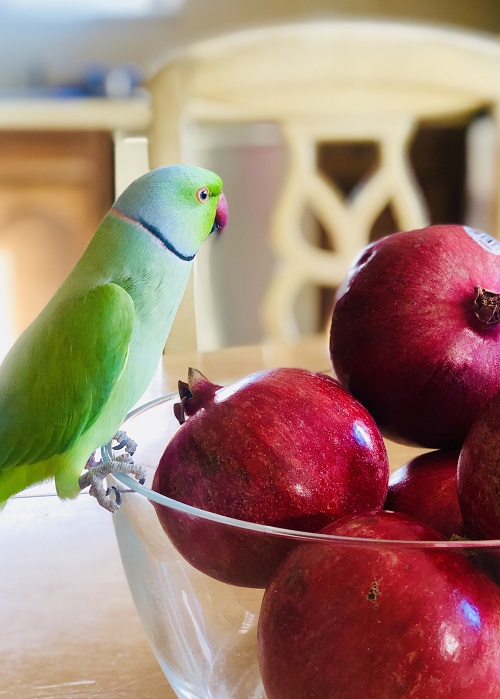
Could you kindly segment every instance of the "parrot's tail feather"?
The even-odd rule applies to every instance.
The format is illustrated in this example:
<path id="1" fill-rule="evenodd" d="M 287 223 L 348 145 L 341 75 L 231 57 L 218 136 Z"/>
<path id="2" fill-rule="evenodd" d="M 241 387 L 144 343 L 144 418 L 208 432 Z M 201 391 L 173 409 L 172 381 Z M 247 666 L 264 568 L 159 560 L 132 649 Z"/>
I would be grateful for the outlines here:
<path id="1" fill-rule="evenodd" d="M 85 462 L 79 458 L 75 459 L 70 454 L 68 459 L 62 456 L 55 472 L 55 482 L 57 494 L 62 499 L 72 499 L 76 498 L 80 491 L 79 478 L 82 472 Z"/>
<path id="2" fill-rule="evenodd" d="M 0 472 L 0 511 L 9 498 L 31 486 L 48 480 L 53 476 L 53 472 L 50 467 L 50 460 L 35 464 L 26 464 L 13 466 L 5 469 Z"/>

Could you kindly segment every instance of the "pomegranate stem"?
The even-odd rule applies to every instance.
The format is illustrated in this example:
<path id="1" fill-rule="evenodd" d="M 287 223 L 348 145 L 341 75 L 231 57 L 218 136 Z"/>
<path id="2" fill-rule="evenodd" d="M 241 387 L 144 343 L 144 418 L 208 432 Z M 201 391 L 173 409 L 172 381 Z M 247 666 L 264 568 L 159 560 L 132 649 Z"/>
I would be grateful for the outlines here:
<path id="1" fill-rule="evenodd" d="M 487 325 L 494 325 L 500 323 L 500 294 L 491 290 L 485 289 L 478 285 L 476 285 L 474 289 L 475 293 L 474 302 L 474 313 L 478 320 Z"/>

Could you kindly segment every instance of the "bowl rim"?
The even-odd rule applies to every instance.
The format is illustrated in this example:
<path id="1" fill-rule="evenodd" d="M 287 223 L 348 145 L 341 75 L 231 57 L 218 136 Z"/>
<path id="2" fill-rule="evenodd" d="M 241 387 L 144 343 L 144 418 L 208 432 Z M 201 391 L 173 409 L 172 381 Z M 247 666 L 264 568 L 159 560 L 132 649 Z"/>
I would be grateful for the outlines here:
<path id="1" fill-rule="evenodd" d="M 468 540 L 407 540 L 362 538 L 293 530 L 275 526 L 240 520 L 189 505 L 161 494 L 144 485 L 129 475 L 119 472 L 112 472 L 111 477 L 127 489 L 145 497 L 153 504 L 155 503 L 194 517 L 253 532 L 306 542 L 332 542 L 357 546 L 371 546 L 375 548 L 437 549 L 448 551 L 487 550 L 498 547 L 500 553 L 500 539 Z M 127 414 L 122 427 L 132 418 L 157 406 L 179 398 L 178 393 L 170 392 L 136 407 Z M 101 454 L 104 464 L 113 460 L 112 443 L 109 442 L 101 447 Z"/>

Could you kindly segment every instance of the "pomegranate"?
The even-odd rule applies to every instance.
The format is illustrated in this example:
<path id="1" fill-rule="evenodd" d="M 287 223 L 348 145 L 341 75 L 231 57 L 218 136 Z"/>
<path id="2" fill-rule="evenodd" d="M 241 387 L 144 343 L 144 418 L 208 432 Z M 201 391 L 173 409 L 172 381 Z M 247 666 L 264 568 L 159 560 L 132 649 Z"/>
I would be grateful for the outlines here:
<path id="1" fill-rule="evenodd" d="M 154 477 L 153 490 L 194 507 L 240 520 L 290 529 L 317 531 L 336 518 L 349 513 L 382 508 L 386 495 L 389 475 L 386 449 L 381 435 L 372 417 L 336 380 L 324 374 L 289 368 L 279 368 L 252 374 L 229 386 L 221 388 L 213 385 L 199 372 L 190 369 L 187 384 L 180 383 L 181 407 L 176 410 L 180 417 L 189 415 L 166 448 Z M 157 504 L 156 509 L 163 528 L 181 554 L 198 569 L 221 581 L 251 587 L 264 587 L 275 568 L 292 545 L 292 540 L 182 513 Z"/>
<path id="2" fill-rule="evenodd" d="M 500 589 L 463 555 L 440 549 L 379 542 L 362 543 L 351 541 L 307 542 L 295 548 L 279 568 L 264 594 L 258 626 L 258 652 L 262 678 L 267 699 L 400 699 L 404 697 L 415 699 L 496 699 L 500 694 Z M 322 532 L 339 536 L 421 541 L 440 539 L 437 533 L 402 513 L 383 512 L 345 517 L 326 527 Z"/>
<path id="3" fill-rule="evenodd" d="M 458 450 L 450 451 L 436 450 L 416 457 L 393 472 L 390 476 L 388 492 L 385 504 L 385 509 L 398 511 L 414 517 L 437 531 L 445 538 L 466 537 L 457 494 L 457 474 Z"/>
<path id="4" fill-rule="evenodd" d="M 460 447 L 479 408 L 500 389 L 500 271 L 500 243 L 487 235 L 461 225 L 442 225 L 390 235 L 368 246 L 354 264 L 336 299 L 331 326 L 330 351 L 333 365 L 338 378 L 369 410 L 385 434 L 396 440 L 433 448 L 455 449 Z"/>
<path id="5" fill-rule="evenodd" d="M 496 394 L 480 411 L 467 436 L 459 455 L 457 477 L 458 499 L 466 528 L 470 536 L 477 538 L 500 539 L 500 394 Z"/>
<path id="6" fill-rule="evenodd" d="M 388 492 L 384 508 L 398 511 L 413 517 L 440 533 L 445 538 L 466 540 L 478 537 L 471 527 L 466 527 L 462 516 L 458 498 L 458 488 L 457 465 L 460 451 L 447 451 L 437 450 L 416 457 L 395 471 L 390 476 Z M 500 546 L 498 550 L 481 549 L 467 549 L 467 557 L 496 582 L 500 583 Z"/>

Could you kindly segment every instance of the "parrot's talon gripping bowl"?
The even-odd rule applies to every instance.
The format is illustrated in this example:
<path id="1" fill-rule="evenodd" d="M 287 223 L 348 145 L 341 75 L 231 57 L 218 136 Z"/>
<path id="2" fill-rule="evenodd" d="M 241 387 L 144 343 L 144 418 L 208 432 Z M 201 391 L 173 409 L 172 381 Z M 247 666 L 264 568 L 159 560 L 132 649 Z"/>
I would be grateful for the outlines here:
<path id="1" fill-rule="evenodd" d="M 122 503 L 113 519 L 123 564 L 135 603 L 154 653 L 177 697 L 184 699 L 287 699 L 309 696 L 319 699 L 395 699 L 405 687 L 417 699 L 438 695 L 444 699 L 472 697 L 499 699 L 500 690 L 500 542 L 408 541 L 354 538 L 295 532 L 236 520 L 205 512 L 160 495 L 149 488 L 166 444 L 179 427 L 172 408 L 179 396 L 173 393 L 132 411 L 124 426 L 141 437 L 140 457 L 147 473 L 145 486 L 122 472 L 110 476 L 111 484 L 122 490 Z M 174 548 L 160 523 L 159 515 L 179 524 L 179 531 L 188 537 L 194 533 L 199 555 L 212 555 L 215 572 L 236 549 L 232 573 L 247 575 L 257 559 L 278 551 L 282 566 L 271 573 L 270 589 L 225 583 L 197 569 Z M 299 565 L 301 557 L 323 567 L 317 575 L 311 565 Z M 104 461 L 114 459 L 109 444 L 102 451 Z"/>
<path id="2" fill-rule="evenodd" d="M 117 509 L 121 504 L 122 496 L 121 497 L 121 492 L 119 488 L 115 486 L 111 486 L 106 489 L 105 494 L 107 496 L 109 496 L 113 491 L 114 495 L 114 505 L 115 505 Z"/>

